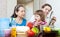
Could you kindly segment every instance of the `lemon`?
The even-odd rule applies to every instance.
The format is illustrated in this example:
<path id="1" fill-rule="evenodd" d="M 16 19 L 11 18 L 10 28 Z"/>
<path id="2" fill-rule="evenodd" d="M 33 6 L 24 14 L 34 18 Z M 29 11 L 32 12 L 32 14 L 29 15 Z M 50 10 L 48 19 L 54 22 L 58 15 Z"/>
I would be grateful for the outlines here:
<path id="1" fill-rule="evenodd" d="M 44 32 L 51 32 L 51 28 L 49 27 L 45 27 L 43 28 Z"/>

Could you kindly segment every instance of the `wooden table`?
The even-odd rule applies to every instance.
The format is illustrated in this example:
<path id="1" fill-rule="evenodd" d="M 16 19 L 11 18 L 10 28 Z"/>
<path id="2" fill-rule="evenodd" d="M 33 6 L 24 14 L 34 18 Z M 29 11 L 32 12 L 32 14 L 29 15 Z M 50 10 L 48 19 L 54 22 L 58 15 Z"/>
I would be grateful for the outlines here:
<path id="1" fill-rule="evenodd" d="M 27 35 L 24 31 L 24 33 L 17 33 L 17 37 L 27 37 Z"/>

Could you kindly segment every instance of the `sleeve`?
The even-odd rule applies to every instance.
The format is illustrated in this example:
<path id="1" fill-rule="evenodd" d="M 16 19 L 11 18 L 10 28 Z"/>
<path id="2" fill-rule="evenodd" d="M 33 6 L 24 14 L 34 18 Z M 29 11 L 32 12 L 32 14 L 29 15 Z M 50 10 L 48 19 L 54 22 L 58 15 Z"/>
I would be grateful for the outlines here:
<path id="1" fill-rule="evenodd" d="M 10 27 L 12 26 L 11 22 L 12 23 L 13 18 L 10 18 L 9 28 Z"/>
<path id="2" fill-rule="evenodd" d="M 25 19 L 23 19 L 23 25 L 26 26 L 27 22 L 27 20 Z"/>

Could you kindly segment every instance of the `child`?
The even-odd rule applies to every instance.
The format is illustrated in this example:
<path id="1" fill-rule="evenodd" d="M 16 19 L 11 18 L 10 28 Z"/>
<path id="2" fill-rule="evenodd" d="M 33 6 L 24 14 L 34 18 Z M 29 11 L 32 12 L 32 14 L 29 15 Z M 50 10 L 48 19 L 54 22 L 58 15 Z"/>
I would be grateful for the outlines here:
<path id="1" fill-rule="evenodd" d="M 34 13 L 35 17 L 35 21 L 33 23 L 33 28 L 34 26 L 38 27 L 39 31 L 41 26 L 41 25 L 45 25 L 46 24 L 45 17 L 45 16 L 42 10 L 38 10 Z"/>
<path id="2" fill-rule="evenodd" d="M 36 35 L 36 37 L 39 36 L 43 29 L 44 25 L 48 23 L 45 21 L 45 15 L 44 15 L 44 12 L 42 10 L 37 10 L 37 11 L 35 11 L 34 15 L 35 15 L 35 21 L 33 22 L 33 27 L 37 27 L 39 29 L 40 32 Z M 42 37 L 42 36 L 40 36 L 40 37 Z M 42 35 L 42 34 L 41 35 Z"/>
<path id="3" fill-rule="evenodd" d="M 45 16 L 43 11 L 41 10 L 37 10 L 37 12 L 36 10 L 34 14 L 35 16 L 35 21 L 34 22 L 30 22 L 26 25 L 31 28 L 37 26 L 41 27 L 40 26 L 40 25 L 44 25 L 48 22 L 45 21 Z"/>
<path id="4" fill-rule="evenodd" d="M 35 21 L 34 22 L 29 22 L 27 25 L 29 27 L 32 29 L 33 32 L 35 32 L 35 34 L 39 34 L 38 29 L 39 29 L 39 31 L 41 30 L 41 26 L 46 24 L 46 21 L 45 21 L 45 16 L 42 10 L 37 10 L 37 11 L 35 11 L 34 15 L 35 15 Z M 37 31 L 38 33 L 36 33 Z M 34 26 L 32 27 L 32 26 Z M 33 29 L 34 28 L 34 29 Z M 36 30 L 37 29 L 37 30 Z M 34 30 L 35 30 L 35 31 Z M 36 31 L 36 32 L 35 31 Z M 32 32 L 31 33 L 32 33 Z M 36 37 L 37 37 L 37 36 Z"/>

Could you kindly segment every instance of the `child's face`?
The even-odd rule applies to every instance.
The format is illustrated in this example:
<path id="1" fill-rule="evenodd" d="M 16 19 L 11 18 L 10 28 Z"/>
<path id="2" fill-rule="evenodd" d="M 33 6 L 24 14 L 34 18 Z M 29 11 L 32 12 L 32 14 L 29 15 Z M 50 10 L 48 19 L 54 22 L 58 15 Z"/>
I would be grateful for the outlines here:
<path id="1" fill-rule="evenodd" d="M 23 18 L 25 15 L 25 9 L 22 7 L 20 7 L 18 12 L 16 12 L 17 16 Z"/>
<path id="2" fill-rule="evenodd" d="M 40 17 L 38 14 L 35 14 L 35 20 L 40 21 L 41 18 Z"/>

